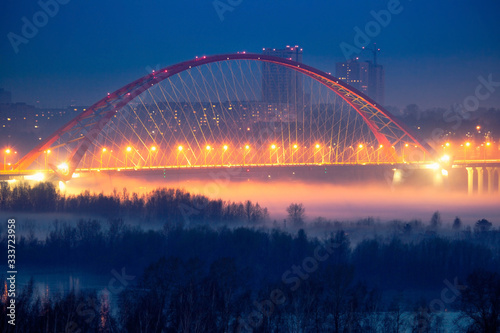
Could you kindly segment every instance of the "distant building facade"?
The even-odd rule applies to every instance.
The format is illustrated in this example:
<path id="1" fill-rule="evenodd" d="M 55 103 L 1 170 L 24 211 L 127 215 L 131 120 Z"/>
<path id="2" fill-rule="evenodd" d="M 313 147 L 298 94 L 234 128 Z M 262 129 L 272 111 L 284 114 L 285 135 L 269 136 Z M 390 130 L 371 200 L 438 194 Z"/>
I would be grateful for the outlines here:
<path id="1" fill-rule="evenodd" d="M 385 74 L 383 66 L 377 65 L 370 61 L 359 61 L 357 58 L 346 62 L 340 62 L 336 64 L 336 77 L 354 87 L 374 100 L 381 105 L 385 105 Z"/>
<path id="2" fill-rule="evenodd" d="M 276 104 L 279 103 L 288 103 L 295 102 L 295 104 L 299 104 L 303 102 L 303 93 L 302 74 L 295 71 L 279 65 L 264 62 L 262 65 L 262 101 L 266 103 Z M 298 46 L 288 46 L 283 49 L 277 49 L 267 48 L 263 49 L 263 54 L 287 59 L 302 63 L 302 58 L 303 50 Z"/>

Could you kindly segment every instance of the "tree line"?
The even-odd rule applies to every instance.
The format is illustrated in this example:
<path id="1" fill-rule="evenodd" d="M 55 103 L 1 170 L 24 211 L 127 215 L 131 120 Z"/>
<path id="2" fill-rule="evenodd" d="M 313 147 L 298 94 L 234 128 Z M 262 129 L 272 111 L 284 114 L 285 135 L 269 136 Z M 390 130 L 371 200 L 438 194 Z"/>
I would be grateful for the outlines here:
<path id="1" fill-rule="evenodd" d="M 302 228 L 294 234 L 278 229 L 268 230 L 244 227 L 235 228 L 199 226 L 190 228 L 167 224 L 162 230 L 152 231 L 126 225 L 119 218 L 105 222 L 81 219 L 75 226 L 57 222 L 45 239 L 21 237 L 17 246 L 18 260 L 28 267 L 54 268 L 75 266 L 106 272 L 123 267 L 129 275 L 136 277 L 117 296 L 117 301 L 113 305 L 106 293 L 87 291 L 43 298 L 33 291 L 33 282 L 27 286 L 20 297 L 18 330 L 29 332 L 64 332 L 70 324 L 74 331 L 89 332 L 347 332 L 442 332 L 444 309 L 433 307 L 433 300 L 441 299 L 448 282 L 459 291 L 452 299 L 446 291 L 446 311 L 461 313 L 457 328 L 470 332 L 498 332 L 500 320 L 500 230 L 491 228 L 471 238 L 451 238 L 434 234 L 418 240 L 391 235 L 366 239 L 355 245 L 351 243 L 349 234 L 340 229 L 323 238 L 310 237 Z M 5 319 L 6 303 L 2 297 L 1 316 Z M 480 241 L 483 235 L 492 241 L 487 246 Z M 2 234 L 0 246 L 6 248 L 6 236 Z"/>
<path id="2" fill-rule="evenodd" d="M 185 223 L 216 222 L 220 223 L 237 222 L 259 223 L 267 219 L 269 215 L 267 209 L 251 202 L 237 203 L 218 199 L 212 200 L 202 195 L 195 195 L 180 189 L 159 188 L 145 194 L 129 193 L 125 187 L 121 193 L 115 189 L 112 194 L 83 192 L 76 195 L 70 195 L 62 194 L 51 182 L 42 182 L 32 185 L 22 182 L 14 186 L 10 186 L 6 183 L 0 183 L 0 210 L 5 211 L 18 212 L 69 213 L 107 217 L 132 217 L 144 219 L 153 219 L 175 223 Z"/>

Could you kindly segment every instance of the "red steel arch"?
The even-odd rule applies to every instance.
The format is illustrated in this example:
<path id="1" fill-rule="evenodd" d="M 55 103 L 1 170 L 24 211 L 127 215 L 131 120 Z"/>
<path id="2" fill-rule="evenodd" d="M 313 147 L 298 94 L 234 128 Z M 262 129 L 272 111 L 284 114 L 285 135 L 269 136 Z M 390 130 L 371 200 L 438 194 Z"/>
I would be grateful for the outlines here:
<path id="1" fill-rule="evenodd" d="M 411 141 L 429 156 L 435 157 L 434 150 L 426 143 L 419 140 L 407 127 L 381 106 L 361 92 L 327 73 L 307 65 L 283 58 L 258 54 L 244 53 L 236 54 L 226 54 L 202 57 L 172 65 L 147 75 L 115 91 L 99 101 L 70 121 L 50 136 L 44 140 L 14 165 L 12 170 L 25 170 L 45 151 L 64 134 L 76 130 L 81 134 L 72 141 L 80 141 L 77 147 L 73 149 L 67 162 L 69 169 L 66 175 L 58 175 L 65 180 L 69 179 L 87 150 L 93 143 L 103 128 L 120 109 L 152 86 L 168 78 L 195 67 L 217 62 L 236 60 L 252 60 L 272 63 L 286 67 L 313 78 L 333 91 L 348 103 L 359 113 L 373 133 L 378 141 L 392 158 L 397 162 L 397 155 L 391 147 L 405 139 Z M 86 125 L 79 128 L 81 120 L 95 118 L 96 122 L 91 122 L 91 126 Z M 394 131 L 402 131 L 404 135 L 396 135 Z"/>

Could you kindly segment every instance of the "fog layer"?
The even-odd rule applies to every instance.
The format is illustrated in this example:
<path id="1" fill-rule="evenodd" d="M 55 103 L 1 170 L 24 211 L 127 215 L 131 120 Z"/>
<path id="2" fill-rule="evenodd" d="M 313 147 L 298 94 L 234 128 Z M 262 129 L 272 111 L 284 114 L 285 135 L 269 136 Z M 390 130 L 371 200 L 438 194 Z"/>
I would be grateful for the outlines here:
<path id="1" fill-rule="evenodd" d="M 310 221 L 319 216 L 334 220 L 355 220 L 368 217 L 379 218 L 383 221 L 395 219 L 405 220 L 418 219 L 427 221 L 435 210 L 440 212 L 444 223 L 451 223 L 457 215 L 466 223 L 471 223 L 484 218 L 496 223 L 500 218 L 500 195 L 496 193 L 492 195 L 470 196 L 465 193 L 431 187 L 427 188 L 396 188 L 383 184 L 361 184 L 345 185 L 274 181 L 232 181 L 228 179 L 176 181 L 169 181 L 162 178 L 134 178 L 123 176 L 109 176 L 102 174 L 96 174 L 91 176 L 74 179 L 67 183 L 65 190 L 69 195 L 84 191 L 111 193 L 115 189 L 120 193 L 125 186 L 129 192 L 145 193 L 159 187 L 182 188 L 192 193 L 201 194 L 213 199 L 221 199 L 239 202 L 250 200 L 268 208 L 272 219 L 282 219 L 286 217 L 285 208 L 291 203 L 303 203 L 306 209 L 306 220 Z"/>

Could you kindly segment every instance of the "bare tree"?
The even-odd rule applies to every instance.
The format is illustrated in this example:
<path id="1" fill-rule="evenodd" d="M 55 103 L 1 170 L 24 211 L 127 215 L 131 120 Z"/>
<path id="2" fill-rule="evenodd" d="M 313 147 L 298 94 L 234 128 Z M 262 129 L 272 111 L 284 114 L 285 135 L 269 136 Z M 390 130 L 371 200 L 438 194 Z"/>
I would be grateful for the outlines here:
<path id="1" fill-rule="evenodd" d="M 467 288 L 462 292 L 461 307 L 461 319 L 466 319 L 468 326 L 467 332 L 473 332 L 496 333 L 500 331 L 500 275 L 496 273 L 484 271 L 476 271 L 467 277 Z"/>
<path id="2" fill-rule="evenodd" d="M 287 213 L 294 226 L 300 226 L 304 224 L 305 209 L 302 203 L 299 204 L 295 203 L 291 203 L 286 209 Z"/>

